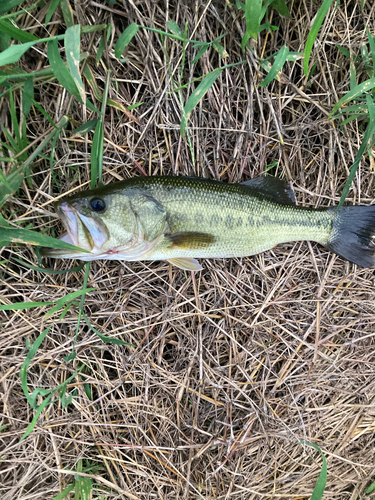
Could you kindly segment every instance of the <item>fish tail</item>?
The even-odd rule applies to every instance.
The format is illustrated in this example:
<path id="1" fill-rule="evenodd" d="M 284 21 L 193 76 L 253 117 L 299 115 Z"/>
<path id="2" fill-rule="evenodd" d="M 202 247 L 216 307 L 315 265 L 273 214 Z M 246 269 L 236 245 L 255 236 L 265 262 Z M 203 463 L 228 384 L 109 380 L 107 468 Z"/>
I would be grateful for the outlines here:
<path id="1" fill-rule="evenodd" d="M 331 209 L 334 215 L 331 233 L 328 242 L 322 243 L 326 248 L 338 254 L 348 260 L 365 268 L 375 268 L 375 245 L 371 238 L 375 235 L 375 205 L 370 206 L 346 206 L 342 207 L 338 210 L 335 208 Z"/>

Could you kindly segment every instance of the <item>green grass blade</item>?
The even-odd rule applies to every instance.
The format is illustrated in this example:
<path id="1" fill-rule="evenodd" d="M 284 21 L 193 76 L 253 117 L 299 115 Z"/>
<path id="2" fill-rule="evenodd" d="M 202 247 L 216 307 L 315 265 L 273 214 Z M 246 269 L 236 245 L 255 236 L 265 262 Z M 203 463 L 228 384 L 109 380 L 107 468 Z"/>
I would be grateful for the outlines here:
<path id="1" fill-rule="evenodd" d="M 0 14 L 2 14 L 7 12 L 20 4 L 24 0 L 2 0 L 0 4 Z"/>
<path id="2" fill-rule="evenodd" d="M 323 496 L 325 490 L 327 479 L 327 461 L 324 454 L 318 446 L 308 441 L 304 441 L 298 444 L 304 444 L 309 446 L 313 448 L 319 452 L 322 458 L 323 462 L 321 472 L 319 476 L 312 494 L 310 500 L 321 500 Z"/>
<path id="3" fill-rule="evenodd" d="M 76 291 L 77 292 L 72 292 L 63 297 L 57 301 L 55 306 L 50 309 L 45 316 L 46 319 L 64 307 L 66 303 L 71 301 L 78 297 L 82 296 L 91 291 L 96 290 L 96 288 L 84 288 L 84 289 Z"/>
<path id="4" fill-rule="evenodd" d="M 54 500 L 62 500 L 68 496 L 71 491 L 75 489 L 75 483 L 73 483 L 66 488 L 60 493 L 51 499 Z"/>
<path id="5" fill-rule="evenodd" d="M 196 89 L 189 98 L 184 107 L 183 112 L 183 118 L 181 124 L 180 130 L 181 136 L 183 136 L 189 119 L 192 111 L 199 102 L 204 96 L 214 83 L 219 76 L 223 68 L 217 68 L 212 72 L 207 75 L 201 82 Z"/>
<path id="6" fill-rule="evenodd" d="M 331 114 L 330 112 L 329 118 L 331 118 L 335 112 L 349 102 L 362 94 L 375 88 L 375 77 L 373 77 L 359 85 L 358 85 L 338 101 L 333 108 Z"/>
<path id="7" fill-rule="evenodd" d="M 372 58 L 373 64 L 373 74 L 375 77 L 375 42 L 367 26 L 366 29 L 366 30 L 369 41 L 370 50 Z"/>
<path id="8" fill-rule="evenodd" d="M 47 52 L 49 61 L 52 69 L 55 76 L 59 82 L 70 94 L 76 96 L 80 101 L 80 94 L 78 90 L 75 82 L 71 74 L 60 55 L 57 41 L 53 39 L 48 45 Z"/>
<path id="9" fill-rule="evenodd" d="M 27 428 L 20 441 L 23 441 L 34 429 L 37 421 L 39 417 L 42 412 L 47 406 L 49 404 L 52 397 L 52 394 L 45 399 L 43 401 L 39 406 L 32 421 Z"/>
<path id="10" fill-rule="evenodd" d="M 373 482 L 365 492 L 366 495 L 368 495 L 374 491 L 375 491 L 375 482 Z"/>
<path id="11" fill-rule="evenodd" d="M 87 253 L 91 253 L 90 252 L 60 240 L 35 231 L 21 228 L 7 227 L 0 226 L 0 241 L 8 243 L 6 244 L 16 243 L 20 243 L 35 246 L 64 249 L 77 250 Z"/>
<path id="12" fill-rule="evenodd" d="M 205 53 L 208 49 L 209 48 L 209 44 L 206 44 L 200 48 L 192 62 L 192 64 L 195 64 Z M 176 90 L 178 90 L 177 88 Z"/>
<path id="13" fill-rule="evenodd" d="M 274 63 L 268 74 L 265 78 L 260 84 L 260 86 L 264 86 L 270 83 L 274 78 L 278 78 L 279 73 L 283 67 L 287 59 L 289 53 L 289 49 L 284 45 L 279 51 L 276 56 L 275 59 Z"/>
<path id="14" fill-rule="evenodd" d="M 309 33 L 305 47 L 304 58 L 304 64 L 303 62 L 305 76 L 308 77 L 308 70 L 310 57 L 315 40 L 323 22 L 333 1 L 334 0 L 323 0 L 322 4 L 317 14 L 312 27 Z"/>
<path id="15" fill-rule="evenodd" d="M 369 95 L 366 95 L 367 103 L 370 120 L 367 127 L 362 143 L 355 158 L 355 160 L 351 168 L 350 173 L 344 188 L 337 208 L 342 206 L 349 192 L 352 183 L 359 165 L 361 159 L 365 152 L 372 147 L 373 141 L 375 134 L 375 104 Z"/>
<path id="16" fill-rule="evenodd" d="M 98 119 L 93 119 L 95 120 L 90 120 L 87 122 L 83 124 L 74 130 L 73 132 L 74 136 L 76 134 L 84 135 L 94 129 L 98 122 Z"/>
<path id="17" fill-rule="evenodd" d="M 61 1 L 62 0 L 51 0 L 50 5 L 49 5 L 45 20 L 45 21 L 46 26 L 51 20 L 53 15 L 55 12 Z"/>
<path id="18" fill-rule="evenodd" d="M 174 20 L 169 20 L 171 21 L 167 21 L 166 25 L 168 30 L 169 30 L 174 34 L 182 38 L 184 36 L 184 32 L 182 30 Z"/>
<path id="19" fill-rule="evenodd" d="M 5 34 L 9 36 L 13 39 L 18 41 L 22 43 L 26 43 L 32 41 L 37 41 L 38 37 L 18 28 L 11 23 L 8 19 L 0 19 L 0 31 Z"/>
<path id="20" fill-rule="evenodd" d="M 27 371 L 32 359 L 35 355 L 40 346 L 48 333 L 52 327 L 51 325 L 45 329 L 37 338 L 29 350 L 27 356 L 25 360 L 22 364 L 19 374 L 23 391 L 30 405 L 35 409 L 36 407 L 34 404 L 35 400 L 31 399 L 28 387 L 27 380 Z"/>
<path id="21" fill-rule="evenodd" d="M 103 150 L 104 146 L 103 139 L 104 141 L 103 132 L 103 123 L 101 119 L 99 119 L 95 127 L 95 130 L 92 143 L 91 154 L 91 178 L 90 185 L 91 189 L 95 188 L 97 181 L 100 176 L 100 173 L 102 169 L 101 165 L 103 160 Z"/>
<path id="22" fill-rule="evenodd" d="M 35 266 L 24 261 L 24 260 L 13 257 L 12 260 L 29 269 L 47 274 L 55 275 L 62 274 L 66 274 L 70 272 L 78 272 L 83 269 L 85 263 L 79 265 L 73 268 L 65 270 L 54 270 L 46 268 Z"/>
<path id="23" fill-rule="evenodd" d="M 274 0 L 271 4 L 274 9 L 281 15 L 285 17 L 291 17 L 290 14 L 289 10 L 285 2 L 285 0 Z"/>
<path id="24" fill-rule="evenodd" d="M 110 336 L 106 336 L 100 332 L 92 325 L 87 316 L 84 312 L 82 313 L 84 320 L 89 328 L 95 333 L 96 333 L 101 340 L 106 343 L 109 343 L 117 345 L 122 345 L 136 347 L 135 345 Z"/>
<path id="25" fill-rule="evenodd" d="M 137 24 L 133 23 L 126 28 L 117 41 L 115 45 L 115 56 L 120 59 L 121 58 L 125 48 L 131 41 L 138 31 L 139 27 Z"/>
<path id="26" fill-rule="evenodd" d="M 66 57 L 69 69 L 72 77 L 79 92 L 81 98 L 84 103 L 86 99 L 85 92 L 83 82 L 81 77 L 79 69 L 80 61 L 80 25 L 75 25 L 67 29 L 66 33 L 65 44 Z"/>
<path id="27" fill-rule="evenodd" d="M 0 66 L 4 66 L 9 64 L 13 64 L 19 61 L 19 60 L 26 51 L 38 42 L 38 41 L 34 41 L 21 44 L 13 45 L 8 48 L 0 53 Z"/>
<path id="28" fill-rule="evenodd" d="M 34 100 L 34 81 L 33 77 L 30 77 L 25 80 L 23 87 L 22 94 L 22 109 L 23 115 L 27 118 L 30 112 L 33 100 Z"/>
<path id="29" fill-rule="evenodd" d="M 73 27 L 74 23 L 74 16 L 73 11 L 67 0 L 61 0 L 61 8 L 64 20 L 67 27 L 68 28 Z"/>
<path id="30" fill-rule="evenodd" d="M 53 302 L 17 302 L 19 303 L 9 304 L 0 304 L 0 310 L 3 311 L 24 310 L 26 310 L 38 307 L 42 307 L 52 305 L 55 303 Z"/>
<path id="31" fill-rule="evenodd" d="M 245 14 L 246 30 L 243 38 L 241 43 L 241 47 L 243 51 L 249 39 L 252 38 L 257 39 L 261 19 L 260 18 L 262 7 L 262 0 L 245 0 Z"/>

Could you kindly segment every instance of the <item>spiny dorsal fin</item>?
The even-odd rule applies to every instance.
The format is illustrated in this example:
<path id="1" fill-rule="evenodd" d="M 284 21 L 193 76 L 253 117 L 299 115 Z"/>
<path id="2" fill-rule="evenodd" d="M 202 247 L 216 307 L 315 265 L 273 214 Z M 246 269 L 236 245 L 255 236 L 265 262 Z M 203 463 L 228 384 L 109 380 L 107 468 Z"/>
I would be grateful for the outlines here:
<path id="1" fill-rule="evenodd" d="M 215 236 L 207 233 L 195 232 L 179 232 L 164 236 L 171 242 L 171 246 L 168 248 L 176 248 L 190 250 L 197 250 L 204 249 L 210 246 L 215 240 Z"/>
<path id="2" fill-rule="evenodd" d="M 241 184 L 249 187 L 257 191 L 278 203 L 285 205 L 295 205 L 296 201 L 294 193 L 291 185 L 287 182 L 275 177 L 268 176 L 266 177 L 261 177 L 249 180 L 242 183 Z"/>
<path id="3" fill-rule="evenodd" d="M 168 262 L 177 267 L 184 270 L 196 271 L 200 271 L 203 269 L 199 262 L 195 259 L 191 258 L 171 258 L 173 259 L 168 259 Z"/>

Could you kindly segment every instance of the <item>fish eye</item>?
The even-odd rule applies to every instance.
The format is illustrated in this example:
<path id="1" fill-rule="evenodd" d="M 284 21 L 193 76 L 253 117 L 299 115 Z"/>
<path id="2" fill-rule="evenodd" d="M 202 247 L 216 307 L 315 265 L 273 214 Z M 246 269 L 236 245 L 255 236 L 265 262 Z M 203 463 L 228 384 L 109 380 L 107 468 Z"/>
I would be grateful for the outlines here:
<path id="1" fill-rule="evenodd" d="M 103 200 L 100 198 L 94 198 L 90 200 L 90 207 L 92 210 L 93 211 L 98 213 L 102 213 L 105 211 L 106 207 L 104 200 Z"/>

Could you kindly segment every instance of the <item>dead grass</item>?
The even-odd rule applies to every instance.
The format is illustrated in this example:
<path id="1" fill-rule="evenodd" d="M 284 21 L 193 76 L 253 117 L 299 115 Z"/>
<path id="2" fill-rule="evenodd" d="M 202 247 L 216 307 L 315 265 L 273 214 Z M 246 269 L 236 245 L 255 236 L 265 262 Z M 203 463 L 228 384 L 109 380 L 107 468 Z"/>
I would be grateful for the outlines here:
<path id="1" fill-rule="evenodd" d="M 319 247 L 305 242 L 280 246 L 255 258 L 203 261 L 204 271 L 193 276 L 163 263 L 95 262 L 91 266 L 88 286 L 98 289 L 86 296 L 85 310 L 94 326 L 107 335 L 133 343 L 136 348 L 105 344 L 82 323 L 79 329 L 76 360 L 67 364 L 62 358 L 71 352 L 79 309 L 72 306 L 62 322 L 55 316 L 45 320 L 45 308 L 1 314 L 1 422 L 9 426 L 1 432 L 1 495 L 4 500 L 51 499 L 73 481 L 72 472 L 81 458 L 101 467 L 94 471 L 96 492 L 92 498 L 119 499 L 131 498 L 278 499 L 309 499 L 320 472 L 321 459 L 317 452 L 299 443 L 305 439 L 320 446 L 328 460 L 328 478 L 325 499 L 360 500 L 375 477 L 375 351 L 374 273 L 351 264 Z M 349 62 L 334 46 L 338 43 L 357 55 L 366 39 L 365 24 L 375 33 L 374 3 L 366 2 L 362 13 L 358 2 L 344 1 L 329 14 L 318 37 L 314 57 L 318 65 L 311 84 L 305 85 L 300 62 L 287 64 L 284 84 L 274 82 L 264 89 L 256 85 L 263 79 L 253 56 L 248 51 L 245 64 L 225 70 L 191 117 L 190 129 L 196 162 L 193 166 L 188 148 L 179 135 L 181 112 L 178 96 L 172 92 L 166 57 L 159 35 L 141 30 L 125 55 L 130 61 L 122 65 L 113 57 L 113 43 L 130 22 L 163 29 L 170 18 L 182 26 L 189 21 L 189 36 L 207 42 L 226 32 L 223 42 L 230 57 L 224 62 L 213 48 L 195 66 L 190 64 L 196 53 L 188 47 L 184 83 L 225 64 L 242 60 L 240 45 L 244 24 L 234 8 L 223 2 L 130 1 L 111 7 L 100 0 L 74 4 L 76 21 L 86 24 L 112 23 L 115 35 L 111 38 L 107 61 L 114 74 L 109 96 L 127 106 L 140 101 L 144 104 L 127 115 L 108 108 L 105 124 L 104 183 L 141 174 L 199 175 L 234 182 L 261 175 L 274 160 L 279 164 L 272 174 L 291 176 L 299 204 L 318 207 L 337 203 L 362 137 L 360 122 L 343 127 L 326 119 L 331 107 L 349 88 Z M 52 183 L 48 163 L 40 160 L 33 168 L 33 189 L 24 184 L 21 194 L 6 205 L 13 221 L 33 222 L 35 228 L 61 230 L 57 219 L 52 219 L 51 199 L 58 194 L 88 186 L 91 137 L 75 138 L 68 131 L 57 146 L 55 170 L 61 186 Z M 3 302 L 55 300 L 82 287 L 84 271 L 62 275 L 44 275 L 10 262 L 0 264 Z M 24 442 L 19 440 L 35 413 L 26 403 L 18 373 L 27 353 L 26 342 L 32 342 L 49 324 L 54 324 L 33 360 L 28 373 L 30 389 L 55 387 L 67 379 L 82 362 L 86 367 L 85 380 L 93 392 L 90 401 L 81 375 L 68 387 L 77 391 L 71 405 L 64 409 L 58 399 L 43 412 L 33 433 Z M 262 33 L 255 51 L 265 58 L 285 44 L 292 50 L 302 51 L 318 2 L 290 2 L 293 19 L 281 19 L 274 12 L 272 22 L 281 28 L 272 34 Z M 36 98 L 55 120 L 65 114 L 82 124 L 91 114 L 76 103 L 69 108 L 69 97 L 55 81 L 39 84 Z M 374 201 L 374 175 L 365 158 L 348 197 L 365 204 Z M 36 110 L 27 123 L 30 140 L 37 139 L 50 126 Z M 180 72 L 181 48 L 179 42 L 164 40 L 173 73 Z M 3 249 L 0 260 L 19 256 L 36 265 L 36 257 L 30 248 Z M 30 71 L 47 64 L 40 50 L 23 59 L 23 68 Z M 44 17 L 24 15 L 23 24 L 40 36 Z M 82 36 L 84 49 L 94 55 L 98 41 L 95 34 Z M 99 86 L 104 89 L 105 69 L 90 62 Z M 6 99 L 1 100 L 1 123 L 11 131 Z M 68 269 L 72 262 L 49 262 L 57 269 Z M 52 33 L 63 22 L 59 14 L 53 18 Z M 182 90 L 185 101 L 193 87 Z"/>

